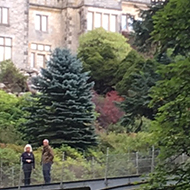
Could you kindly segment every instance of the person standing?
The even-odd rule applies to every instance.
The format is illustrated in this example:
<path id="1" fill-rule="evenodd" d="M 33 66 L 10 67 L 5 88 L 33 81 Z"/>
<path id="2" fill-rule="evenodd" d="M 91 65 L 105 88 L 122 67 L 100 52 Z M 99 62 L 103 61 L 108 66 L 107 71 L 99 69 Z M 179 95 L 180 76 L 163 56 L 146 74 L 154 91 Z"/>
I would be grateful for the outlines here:
<path id="1" fill-rule="evenodd" d="M 24 179 L 24 184 L 25 186 L 29 186 L 31 181 L 30 179 L 31 175 L 32 169 L 35 169 L 35 158 L 33 153 L 32 152 L 32 148 L 30 144 L 27 144 L 24 148 L 24 153 L 22 153 L 21 157 L 22 165 L 23 163 Z"/>
<path id="2" fill-rule="evenodd" d="M 41 161 L 42 165 L 43 175 L 45 183 L 45 184 L 49 184 L 51 181 L 51 167 L 53 163 L 54 155 L 52 149 L 49 145 L 49 141 L 48 139 L 44 139 L 43 142 L 42 158 Z"/>

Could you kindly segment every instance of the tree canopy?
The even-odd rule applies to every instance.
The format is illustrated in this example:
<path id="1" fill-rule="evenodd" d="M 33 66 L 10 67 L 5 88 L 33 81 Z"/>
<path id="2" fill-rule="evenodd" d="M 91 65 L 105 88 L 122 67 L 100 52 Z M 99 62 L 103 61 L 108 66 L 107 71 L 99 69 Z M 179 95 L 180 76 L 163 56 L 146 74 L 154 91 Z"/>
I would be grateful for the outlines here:
<path id="1" fill-rule="evenodd" d="M 154 30 L 152 31 L 152 35 L 155 41 L 159 43 L 160 47 L 159 47 L 161 52 L 165 52 L 168 48 L 170 48 L 174 49 L 173 54 L 175 55 L 179 54 L 187 56 L 189 55 L 190 47 L 190 41 L 189 37 L 190 27 L 189 21 L 190 15 L 190 5 L 189 0 L 185 0 L 181 1 L 177 0 L 170 0 L 164 8 L 156 12 L 156 13 L 153 17 Z"/>
<path id="2" fill-rule="evenodd" d="M 186 190 L 190 188 L 189 182 L 190 174 L 189 176 L 190 167 L 189 162 L 185 159 L 179 163 L 175 165 L 175 161 L 180 159 L 183 154 L 189 157 L 190 155 L 189 151 L 190 145 L 189 137 L 190 135 L 190 99 L 189 95 L 190 87 L 190 81 L 189 77 L 190 73 L 190 59 L 188 59 L 181 61 L 177 63 L 172 63 L 162 67 L 158 70 L 162 78 L 152 89 L 151 95 L 152 99 L 150 106 L 159 106 L 158 112 L 156 116 L 156 120 L 152 124 L 152 130 L 154 135 L 155 143 L 159 145 L 160 152 L 159 159 L 159 164 L 156 170 L 145 189 L 158 190 L 163 190 L 169 188 L 167 183 L 171 178 L 175 179 L 175 183 L 172 186 L 173 189 L 182 190 Z"/>
<path id="3" fill-rule="evenodd" d="M 156 72 L 157 67 L 157 63 L 155 61 L 151 60 L 146 60 L 141 56 L 134 50 L 132 50 L 125 59 L 120 66 L 120 70 L 126 71 L 125 72 L 122 79 L 116 84 L 116 89 L 120 94 L 124 95 L 124 101 L 120 104 L 121 108 L 125 111 L 125 114 L 122 120 L 122 124 L 126 126 L 128 132 L 137 132 L 141 130 L 142 122 L 140 122 L 140 124 L 137 128 L 133 128 L 134 124 L 137 119 L 142 119 L 143 115 L 144 116 L 149 119 L 153 119 L 154 117 L 155 110 L 151 108 L 148 106 L 151 100 L 151 96 L 150 98 L 149 93 L 150 90 L 155 84 L 159 78 L 159 76 Z"/>
<path id="4" fill-rule="evenodd" d="M 85 71 L 90 71 L 91 80 L 95 81 L 95 85 L 94 87 L 97 93 L 104 94 L 112 89 L 115 84 L 113 80 L 115 73 L 117 70 L 119 65 L 123 59 L 124 59 L 131 49 L 130 45 L 126 42 L 126 38 L 124 38 L 121 34 L 117 33 L 109 32 L 105 30 L 103 28 L 99 28 L 82 35 L 79 40 L 79 43 L 78 56 L 82 61 L 84 63 L 84 67 Z"/>
<path id="5" fill-rule="evenodd" d="M 147 10 L 140 10 L 140 12 L 139 17 L 143 19 L 141 20 L 134 20 L 133 24 L 133 28 L 134 32 L 131 33 L 129 37 L 133 39 L 133 44 L 137 49 L 138 51 L 146 54 L 147 55 L 152 56 L 156 52 L 156 48 L 158 44 L 158 42 L 153 40 L 151 34 L 152 33 L 154 29 L 153 16 L 160 10 L 168 3 L 168 0 L 163 1 L 165 2 L 157 1 L 149 6 Z"/>
<path id="6" fill-rule="evenodd" d="M 23 107 L 27 105 L 27 102 L 26 102 L 24 97 L 16 97 L 15 95 L 6 93 L 7 92 L 1 91 L 0 92 L 0 142 L 3 143 L 21 143 L 22 141 L 23 134 L 21 133 L 20 128 L 22 128 L 22 123 L 25 121 L 23 117 L 26 116 L 27 113 L 23 110 Z"/>

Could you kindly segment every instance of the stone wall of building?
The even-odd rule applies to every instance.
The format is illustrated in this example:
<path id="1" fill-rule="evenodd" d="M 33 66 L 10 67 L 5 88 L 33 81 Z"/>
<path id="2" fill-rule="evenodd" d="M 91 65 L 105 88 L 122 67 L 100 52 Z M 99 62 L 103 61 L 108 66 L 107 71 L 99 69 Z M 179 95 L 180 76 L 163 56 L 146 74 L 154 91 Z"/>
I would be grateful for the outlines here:
<path id="1" fill-rule="evenodd" d="M 89 6 L 95 7 L 99 7 L 109 9 L 117 9 L 121 10 L 121 1 L 119 0 L 84 0 L 84 5 Z"/>
<path id="2" fill-rule="evenodd" d="M 80 21 L 81 19 L 80 12 L 80 8 L 68 8 L 62 11 L 65 13 L 65 43 L 67 48 L 72 50 L 73 53 L 76 53 L 78 45 L 78 40 L 81 33 L 80 34 L 81 29 L 81 25 Z"/>
<path id="3" fill-rule="evenodd" d="M 28 6 L 28 0 L 17 0 L 15 4 L 15 0 L 1 0 L 0 3 L 0 7 L 4 7 L 9 8 L 9 14 L 8 25 L 4 25 L 0 24 L 0 36 L 3 37 L 8 37 L 12 38 L 12 61 L 20 68 L 25 68 L 28 61 L 28 11 L 29 13 Z"/>
<path id="4" fill-rule="evenodd" d="M 114 30 L 117 32 L 121 32 L 121 20 L 122 14 L 129 14 L 138 19 L 138 7 L 142 9 L 146 9 L 148 4 L 150 4 L 151 0 L 17 0 L 15 4 L 15 0 L 0 0 L 0 7 L 9 7 L 9 25 L 4 25 L 0 24 L 0 37 L 8 37 L 12 38 L 12 60 L 19 68 L 29 68 L 34 67 L 38 69 L 42 66 L 38 58 L 44 56 L 47 60 L 51 52 L 44 49 L 50 47 L 51 47 L 51 51 L 57 47 L 65 47 L 71 49 L 73 53 L 76 53 L 78 48 L 80 35 L 87 32 L 88 11 L 94 15 L 92 20 L 93 24 L 92 30 L 96 27 L 95 24 L 97 14 L 101 14 L 101 25 L 103 28 L 105 23 L 103 20 L 103 16 L 107 15 L 109 18 L 107 30 L 113 31 L 111 28 L 116 19 L 116 26 Z M 47 16 L 47 31 L 44 31 L 36 29 L 36 15 L 40 15 Z M 40 47 L 38 50 L 38 44 Z"/>
<path id="5" fill-rule="evenodd" d="M 139 12 L 140 8 L 142 10 L 144 10 L 148 8 L 147 4 L 141 3 L 137 3 L 133 4 L 135 3 L 130 1 L 130 2 L 125 1 L 127 2 L 123 2 L 122 5 L 122 13 L 124 14 L 128 14 L 132 16 L 136 19 L 140 18 L 139 17 Z"/>
<path id="6" fill-rule="evenodd" d="M 29 10 L 29 37 L 28 35 L 29 43 L 29 65 L 30 67 L 31 53 L 32 52 L 36 53 L 36 57 L 38 54 L 47 55 L 49 52 L 41 50 L 39 52 L 38 48 L 37 50 L 32 49 L 32 44 L 38 44 L 51 46 L 51 50 L 55 49 L 57 47 L 65 47 L 64 34 L 64 26 L 65 28 L 64 19 L 62 13 L 62 9 L 58 8 L 43 7 L 39 7 L 35 5 L 30 5 Z M 35 24 L 36 26 L 36 15 L 47 16 L 47 31 L 37 30 Z M 35 60 L 35 65 L 37 68 L 40 67 L 37 62 L 37 60 Z"/>
<path id="7" fill-rule="evenodd" d="M 59 8 L 63 8 L 65 6 L 66 2 L 66 0 L 29 0 L 30 5 L 36 5 L 44 7 Z"/>

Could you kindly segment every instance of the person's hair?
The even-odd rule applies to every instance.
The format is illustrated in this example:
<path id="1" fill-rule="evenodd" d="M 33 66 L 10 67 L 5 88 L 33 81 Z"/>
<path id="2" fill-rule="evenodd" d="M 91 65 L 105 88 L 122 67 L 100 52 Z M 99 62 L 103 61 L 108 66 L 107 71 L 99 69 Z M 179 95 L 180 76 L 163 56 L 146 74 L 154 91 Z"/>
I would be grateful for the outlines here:
<path id="1" fill-rule="evenodd" d="M 32 152 L 32 146 L 30 144 L 26 144 L 28 145 L 25 145 L 24 150 L 24 152 L 26 152 L 26 148 L 30 147 L 28 148 L 30 148 L 30 152 Z"/>
<path id="2" fill-rule="evenodd" d="M 48 139 L 44 139 L 43 142 L 47 142 L 49 145 L 49 140 Z"/>

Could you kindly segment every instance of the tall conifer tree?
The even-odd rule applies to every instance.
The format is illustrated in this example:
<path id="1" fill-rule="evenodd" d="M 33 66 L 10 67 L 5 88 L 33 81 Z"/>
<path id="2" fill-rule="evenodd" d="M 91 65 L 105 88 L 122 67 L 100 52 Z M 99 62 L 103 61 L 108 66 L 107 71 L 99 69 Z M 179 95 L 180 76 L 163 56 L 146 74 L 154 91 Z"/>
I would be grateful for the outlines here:
<path id="1" fill-rule="evenodd" d="M 67 144 L 73 147 L 81 149 L 85 149 L 88 147 L 96 144 L 96 138 L 93 123 L 94 118 L 93 113 L 94 106 L 91 100 L 92 96 L 91 91 L 93 87 L 93 83 L 88 83 L 88 73 L 81 72 L 83 69 L 82 64 L 76 57 L 71 54 L 69 50 L 56 48 L 52 54 L 50 61 L 48 61 L 46 69 L 41 69 L 41 75 L 31 79 L 35 89 L 39 92 L 33 100 L 34 101 L 33 106 L 28 108 L 30 115 L 26 124 L 26 132 L 33 143 L 40 143 L 44 138 L 48 138 L 54 147 L 58 147 L 63 144 Z"/>

